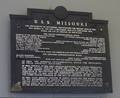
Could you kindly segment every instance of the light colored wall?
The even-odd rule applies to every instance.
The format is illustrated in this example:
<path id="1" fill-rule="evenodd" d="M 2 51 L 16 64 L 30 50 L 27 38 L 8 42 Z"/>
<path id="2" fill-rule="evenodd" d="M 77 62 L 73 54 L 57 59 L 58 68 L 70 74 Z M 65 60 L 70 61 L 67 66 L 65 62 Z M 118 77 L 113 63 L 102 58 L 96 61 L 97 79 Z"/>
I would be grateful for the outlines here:
<path id="1" fill-rule="evenodd" d="M 0 0 L 0 97 L 23 97 L 21 96 L 28 97 L 32 97 L 47 98 L 62 97 L 79 98 L 83 97 L 87 98 L 91 97 L 100 98 L 120 98 L 119 95 L 120 97 L 120 24 L 120 0 Z M 92 12 L 93 14 L 93 19 L 108 20 L 109 20 L 108 26 L 109 34 L 110 49 L 111 61 L 112 71 L 113 89 L 113 93 L 111 94 L 74 94 L 66 93 L 62 94 L 48 93 L 42 94 L 44 93 L 38 94 L 11 94 L 10 91 L 9 81 L 10 77 L 10 23 L 9 14 L 15 14 L 26 15 L 27 13 L 27 8 L 50 9 L 48 8 L 52 7 L 50 8 L 53 9 L 59 5 L 61 5 L 67 8 L 67 10 L 72 11 Z"/>

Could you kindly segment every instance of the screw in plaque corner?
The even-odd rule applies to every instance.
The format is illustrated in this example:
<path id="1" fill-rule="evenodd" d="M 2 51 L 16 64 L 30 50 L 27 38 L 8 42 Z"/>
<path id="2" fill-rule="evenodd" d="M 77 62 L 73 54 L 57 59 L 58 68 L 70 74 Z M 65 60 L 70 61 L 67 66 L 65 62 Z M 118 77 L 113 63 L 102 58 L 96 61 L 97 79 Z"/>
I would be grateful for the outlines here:
<path id="1" fill-rule="evenodd" d="M 17 26 L 17 28 L 21 28 L 22 27 L 20 23 L 18 23 Z"/>

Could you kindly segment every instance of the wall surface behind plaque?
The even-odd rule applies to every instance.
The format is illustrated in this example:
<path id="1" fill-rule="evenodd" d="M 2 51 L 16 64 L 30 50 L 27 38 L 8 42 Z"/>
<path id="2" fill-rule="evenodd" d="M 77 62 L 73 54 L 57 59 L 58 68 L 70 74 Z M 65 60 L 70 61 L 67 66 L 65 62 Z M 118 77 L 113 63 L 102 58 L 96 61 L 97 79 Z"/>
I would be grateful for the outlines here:
<path id="1" fill-rule="evenodd" d="M 87 98 L 120 98 L 120 84 L 119 86 L 120 80 L 120 64 L 120 38 L 120 24 L 119 26 L 120 20 L 120 13 L 119 8 L 120 10 L 120 0 L 0 0 L 0 97 L 30 97 L 49 98 L 82 98 L 80 97 Z M 49 9 L 51 6 L 51 9 L 56 9 L 54 8 L 58 6 L 61 5 L 65 7 L 68 11 L 75 11 L 88 12 L 92 12 L 93 16 L 93 19 L 103 20 L 107 20 L 109 21 L 108 25 L 109 35 L 110 49 L 111 61 L 112 73 L 113 89 L 113 93 L 111 94 L 82 94 L 60 93 L 52 93 L 28 94 L 29 93 L 21 94 L 22 93 L 18 94 L 19 93 L 14 94 L 10 93 L 10 47 L 10 23 L 9 14 L 15 14 L 26 15 L 27 13 L 27 8 L 28 8 Z"/>

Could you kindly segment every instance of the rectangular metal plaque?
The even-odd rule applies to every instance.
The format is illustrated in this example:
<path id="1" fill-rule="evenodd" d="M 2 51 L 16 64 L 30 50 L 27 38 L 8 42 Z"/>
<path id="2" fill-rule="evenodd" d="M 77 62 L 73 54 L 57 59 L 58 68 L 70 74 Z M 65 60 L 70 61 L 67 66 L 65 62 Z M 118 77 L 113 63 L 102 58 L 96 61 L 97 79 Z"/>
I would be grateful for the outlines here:
<path id="1" fill-rule="evenodd" d="M 59 92 L 70 93 L 68 92 L 79 93 L 112 93 L 111 69 L 110 60 L 109 48 L 108 31 L 108 26 L 107 28 L 108 21 L 102 20 L 92 20 L 92 13 L 82 12 L 77 12 L 67 11 L 63 6 L 58 6 L 55 10 L 33 9 L 27 9 L 28 15 L 10 15 L 11 25 L 11 92 L 25 92 L 29 93 L 33 92 L 37 93 L 44 92 L 53 92 L 51 93 Z"/>

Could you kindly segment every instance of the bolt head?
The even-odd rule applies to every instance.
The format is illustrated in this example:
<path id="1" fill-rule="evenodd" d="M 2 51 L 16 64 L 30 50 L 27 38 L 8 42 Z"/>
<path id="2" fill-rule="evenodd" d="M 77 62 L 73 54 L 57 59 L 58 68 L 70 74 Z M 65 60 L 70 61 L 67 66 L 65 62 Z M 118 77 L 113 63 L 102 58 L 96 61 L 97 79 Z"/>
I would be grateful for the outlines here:
<path id="1" fill-rule="evenodd" d="M 21 28 L 21 24 L 19 22 L 17 25 L 17 28 Z"/>
<path id="2" fill-rule="evenodd" d="M 102 27 L 100 30 L 101 31 L 103 31 Z"/>

